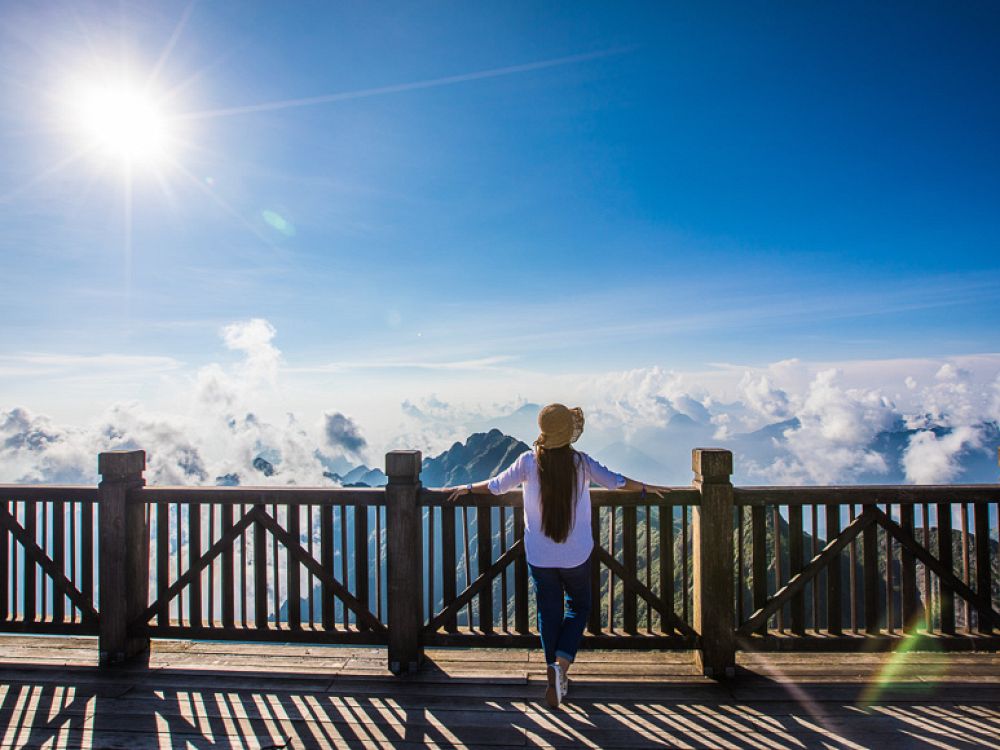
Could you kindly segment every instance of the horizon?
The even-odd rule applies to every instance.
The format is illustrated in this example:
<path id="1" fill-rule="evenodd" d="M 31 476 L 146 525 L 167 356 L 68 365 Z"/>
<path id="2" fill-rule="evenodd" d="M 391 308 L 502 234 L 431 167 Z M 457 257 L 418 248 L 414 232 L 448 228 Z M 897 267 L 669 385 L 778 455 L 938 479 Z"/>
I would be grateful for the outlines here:
<path id="1" fill-rule="evenodd" d="M 94 476 L 98 449 L 126 446 L 147 448 L 155 477 L 174 482 L 246 470 L 255 455 L 277 454 L 283 478 L 306 482 L 317 470 L 316 452 L 378 467 L 386 449 L 412 447 L 434 455 L 482 426 L 505 423 L 530 445 L 531 426 L 510 416 L 525 405 L 558 401 L 585 407 L 589 422 L 580 446 L 600 457 L 621 445 L 654 458 L 665 478 L 689 474 L 683 434 L 716 445 L 795 418 L 799 423 L 743 446 L 742 479 L 760 483 L 997 481 L 995 424 L 1000 418 L 1000 213 L 1000 102 L 991 73 L 1000 67 L 1000 9 L 991 4 L 815 8 L 711 3 L 694 6 L 416 3 L 282 7 L 256 3 L 72 3 L 62 0 L 7 8 L 0 46 L 0 211 L 6 272 L 0 287 L 0 481 L 75 481 Z M 902 426 L 912 432 L 889 450 L 876 441 Z M 679 434 L 681 416 L 698 427 Z"/>

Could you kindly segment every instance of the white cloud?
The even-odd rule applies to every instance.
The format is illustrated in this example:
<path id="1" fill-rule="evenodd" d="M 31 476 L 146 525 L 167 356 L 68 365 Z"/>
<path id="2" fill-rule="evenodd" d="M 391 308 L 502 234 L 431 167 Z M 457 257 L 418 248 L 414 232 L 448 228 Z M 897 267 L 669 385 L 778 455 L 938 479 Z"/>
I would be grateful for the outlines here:
<path id="1" fill-rule="evenodd" d="M 919 484 L 939 484 L 946 483 L 956 478 L 961 471 L 960 456 L 963 451 L 981 447 L 981 434 L 975 427 L 963 426 L 955 429 L 949 433 L 939 436 L 930 430 L 922 430 L 912 435 L 907 448 L 904 452 L 902 462 L 907 480 Z"/>

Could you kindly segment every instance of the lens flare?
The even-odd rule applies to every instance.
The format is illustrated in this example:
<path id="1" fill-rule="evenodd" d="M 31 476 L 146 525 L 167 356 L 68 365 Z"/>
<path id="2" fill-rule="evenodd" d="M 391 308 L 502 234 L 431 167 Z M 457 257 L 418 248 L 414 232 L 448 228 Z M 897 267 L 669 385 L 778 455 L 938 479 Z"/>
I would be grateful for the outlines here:
<path id="1" fill-rule="evenodd" d="M 147 91 L 126 81 L 110 81 L 84 83 L 75 87 L 72 112 L 73 123 L 98 154 L 107 158 L 114 158 L 129 164 L 156 162 L 167 156 L 169 143 L 168 120 L 155 98 Z"/>

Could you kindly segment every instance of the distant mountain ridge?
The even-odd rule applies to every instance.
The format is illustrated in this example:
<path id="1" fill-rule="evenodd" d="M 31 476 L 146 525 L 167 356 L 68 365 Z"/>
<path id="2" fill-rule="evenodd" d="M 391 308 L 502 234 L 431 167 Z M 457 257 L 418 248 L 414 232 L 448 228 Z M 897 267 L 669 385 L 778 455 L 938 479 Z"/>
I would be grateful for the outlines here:
<path id="1" fill-rule="evenodd" d="M 475 433 L 468 438 L 465 443 L 456 442 L 446 451 L 435 457 L 422 460 L 421 481 L 425 487 L 450 486 L 482 481 L 497 475 L 511 465 L 518 456 L 530 449 L 528 445 L 496 429 L 483 433 Z"/>

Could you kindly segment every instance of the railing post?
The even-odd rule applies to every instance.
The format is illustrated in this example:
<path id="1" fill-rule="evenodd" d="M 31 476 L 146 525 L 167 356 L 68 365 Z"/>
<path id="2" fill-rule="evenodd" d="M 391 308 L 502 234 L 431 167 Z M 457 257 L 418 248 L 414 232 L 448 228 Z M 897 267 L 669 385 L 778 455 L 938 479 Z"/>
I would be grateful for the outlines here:
<path id="1" fill-rule="evenodd" d="M 145 451 L 105 451 L 99 455 L 100 485 L 99 512 L 99 659 L 101 664 L 111 664 L 123 661 L 148 649 L 150 640 L 145 637 L 129 637 L 127 625 L 139 616 L 148 603 L 149 559 L 149 529 L 144 505 L 137 503 L 128 503 L 128 491 L 144 486 Z"/>
<path id="2" fill-rule="evenodd" d="M 701 650 L 696 652 L 696 662 L 706 676 L 714 678 L 732 677 L 735 673 L 733 514 L 733 489 L 730 480 L 733 464 L 731 451 L 722 449 L 694 449 L 692 453 L 692 467 L 695 474 L 693 485 L 701 494 L 701 504 L 693 508 L 692 518 L 693 562 L 693 627 L 701 637 Z"/>
<path id="3" fill-rule="evenodd" d="M 419 503 L 420 485 L 421 452 L 413 450 L 387 452 L 385 472 L 388 478 L 386 491 L 388 656 L 389 668 L 394 674 L 416 671 L 423 657 L 421 634 L 423 623 L 422 599 L 423 587 L 422 560 L 423 556 L 421 510 Z"/>

